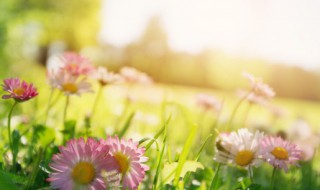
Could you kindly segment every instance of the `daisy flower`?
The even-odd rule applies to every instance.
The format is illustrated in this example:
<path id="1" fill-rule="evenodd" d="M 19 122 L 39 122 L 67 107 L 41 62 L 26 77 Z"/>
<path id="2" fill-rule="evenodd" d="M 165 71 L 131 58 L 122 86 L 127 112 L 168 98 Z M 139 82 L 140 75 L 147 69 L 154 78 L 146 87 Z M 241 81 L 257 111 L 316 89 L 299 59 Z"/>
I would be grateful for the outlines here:
<path id="1" fill-rule="evenodd" d="M 121 79 L 120 75 L 110 72 L 105 68 L 103 67 L 98 67 L 93 74 L 92 77 L 98 81 L 101 86 L 105 86 L 105 85 L 117 82 L 119 82 Z"/>
<path id="2" fill-rule="evenodd" d="M 123 189 L 137 189 L 141 181 L 144 179 L 146 170 L 149 170 L 149 167 L 142 163 L 147 162 L 148 158 L 143 156 L 145 149 L 144 147 L 138 147 L 138 143 L 132 141 L 132 139 L 127 140 L 121 139 L 121 140 L 117 137 L 110 137 L 103 143 L 109 147 L 109 153 L 114 157 L 117 162 L 118 167 L 118 171 L 122 176 L 122 183 Z"/>
<path id="3" fill-rule="evenodd" d="M 66 190 L 72 190 L 76 189 L 81 190 L 106 190 L 107 185 L 102 175 L 102 171 L 110 171 L 115 170 L 115 160 L 109 155 L 104 153 L 109 151 L 107 146 L 102 145 L 94 139 L 90 138 L 86 141 L 82 138 L 78 139 L 73 139 L 68 141 L 66 146 L 59 147 L 60 153 L 53 155 L 52 159 L 52 163 L 49 164 L 49 166 L 53 171 L 49 175 L 48 181 L 53 189 Z"/>
<path id="4" fill-rule="evenodd" d="M 85 75 L 87 75 L 93 72 L 94 70 L 94 68 L 91 62 L 86 58 L 79 54 L 72 52 L 66 52 L 68 53 L 64 53 L 62 57 L 60 58 L 62 63 L 62 69 L 66 71 L 68 73 L 74 76 Z"/>
<path id="5" fill-rule="evenodd" d="M 251 85 L 252 91 L 256 97 L 260 97 L 265 99 L 268 100 L 274 97 L 275 95 L 275 93 L 273 89 L 262 81 L 262 79 L 254 77 L 254 76 L 248 73 L 243 73 L 243 77 L 244 77 L 248 79 Z"/>
<path id="6" fill-rule="evenodd" d="M 243 128 L 238 130 L 237 132 L 232 132 L 227 135 L 220 135 L 219 140 L 216 144 L 216 154 L 214 159 L 218 162 L 227 164 L 230 163 L 242 167 L 247 168 L 250 166 L 256 166 L 260 164 L 260 158 L 259 160 L 260 154 L 259 149 L 260 143 L 263 137 L 263 133 L 256 131 L 255 133 L 251 133 L 248 129 Z"/>
<path id="7" fill-rule="evenodd" d="M 205 110 L 209 110 L 211 109 L 217 111 L 215 112 L 219 112 L 220 111 L 222 107 L 222 103 L 215 97 L 207 94 L 198 94 L 196 97 L 197 104 Z"/>
<path id="8" fill-rule="evenodd" d="M 80 77 L 75 77 L 69 74 L 62 70 L 61 69 L 58 73 L 54 74 L 51 77 L 51 86 L 59 89 L 67 95 L 67 96 L 77 94 L 75 95 L 80 95 L 83 93 L 88 92 L 92 92 L 91 85 L 90 83 L 86 82 L 84 78 L 82 79 L 78 78 Z"/>
<path id="9" fill-rule="evenodd" d="M 152 80 L 147 74 L 137 70 L 137 69 L 130 67 L 124 67 L 120 70 L 120 74 L 124 81 L 128 83 L 132 83 L 147 84 L 151 84 L 153 82 Z"/>
<path id="10" fill-rule="evenodd" d="M 288 172 L 288 164 L 296 165 L 297 167 L 297 162 L 302 159 L 302 151 L 294 144 L 282 139 L 281 137 L 276 137 L 268 136 L 263 139 L 261 143 L 262 156 L 265 161 L 272 165 L 276 168 L 283 169 L 287 172 Z"/>
<path id="11" fill-rule="evenodd" d="M 4 91 L 8 92 L 10 94 L 3 95 L 2 98 L 5 99 L 13 98 L 16 101 L 21 102 L 26 101 L 38 95 L 37 89 L 32 85 L 34 84 L 28 84 L 27 82 L 23 81 L 18 78 L 10 78 L 4 80 L 4 84 L 2 86 Z"/>

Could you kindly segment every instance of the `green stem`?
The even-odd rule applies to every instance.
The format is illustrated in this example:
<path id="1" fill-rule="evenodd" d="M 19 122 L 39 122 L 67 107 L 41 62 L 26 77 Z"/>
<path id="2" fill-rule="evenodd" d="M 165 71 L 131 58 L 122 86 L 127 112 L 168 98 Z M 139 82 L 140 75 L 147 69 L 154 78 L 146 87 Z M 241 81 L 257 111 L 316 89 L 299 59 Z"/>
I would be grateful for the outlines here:
<path id="1" fill-rule="evenodd" d="M 13 157 L 12 162 L 13 168 L 15 168 L 16 160 L 15 155 L 14 157 L 13 146 L 11 136 L 11 118 L 13 110 L 17 104 L 18 102 L 19 101 L 15 101 L 10 110 L 8 116 L 8 122 L 7 120 L 8 124 L 7 123 L 8 127 L 8 131 L 9 145 L 9 146 L 11 150 L 12 155 L 12 159 Z"/>
<path id="2" fill-rule="evenodd" d="M 270 190 L 274 190 L 275 184 L 275 177 L 276 173 L 276 169 L 274 166 L 271 179 L 271 183 L 270 188 L 271 186 Z"/>
<path id="3" fill-rule="evenodd" d="M 46 107 L 46 111 L 45 114 L 46 112 L 45 119 L 45 123 L 44 121 L 45 125 L 46 125 L 49 113 L 50 109 L 50 106 L 53 94 L 54 90 L 55 89 L 51 88 L 49 97 L 48 102 L 47 109 Z"/>
<path id="4" fill-rule="evenodd" d="M 250 110 L 252 106 L 252 103 L 249 103 L 249 105 L 247 109 L 244 114 L 245 114 L 244 117 L 243 123 L 243 127 L 246 127 L 247 125 L 248 117 Z"/>
<path id="5" fill-rule="evenodd" d="M 216 189 L 216 185 L 217 181 L 216 183 L 217 179 L 219 170 L 220 170 L 221 164 L 219 163 L 217 167 L 217 170 L 216 170 L 213 178 L 210 186 L 209 190 L 215 190 Z"/>
<path id="6" fill-rule="evenodd" d="M 251 182 L 254 183 L 253 175 L 253 171 L 251 166 L 249 166 L 249 174 Z"/>
<path id="7" fill-rule="evenodd" d="M 100 85 L 98 90 L 97 95 L 94 102 L 90 116 L 92 118 L 96 110 L 97 105 L 102 94 L 103 90 L 103 86 L 101 85 Z"/>
<path id="8" fill-rule="evenodd" d="M 246 95 L 241 99 L 239 100 L 234 109 L 230 117 L 229 122 L 227 127 L 227 131 L 231 129 L 231 126 L 236 113 L 243 101 L 247 99 L 247 98 L 250 94 L 252 90 L 250 90 L 247 95 Z"/>
<path id="9" fill-rule="evenodd" d="M 66 96 L 66 102 L 63 115 L 63 125 L 65 125 L 66 121 L 67 111 L 69 104 L 69 96 Z"/>

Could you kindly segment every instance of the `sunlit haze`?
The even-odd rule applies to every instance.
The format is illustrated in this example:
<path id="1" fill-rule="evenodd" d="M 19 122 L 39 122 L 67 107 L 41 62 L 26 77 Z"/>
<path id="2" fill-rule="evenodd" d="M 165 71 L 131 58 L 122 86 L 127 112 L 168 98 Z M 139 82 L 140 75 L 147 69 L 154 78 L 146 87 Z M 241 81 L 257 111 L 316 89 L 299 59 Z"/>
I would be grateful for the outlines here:
<path id="1" fill-rule="evenodd" d="M 320 68 L 320 1 L 312 0 L 303 1 L 299 0 L 248 0 L 244 1 L 234 0 L 157 0 L 106 0 L 102 10 L 102 15 L 103 19 L 101 37 L 104 42 L 119 46 L 123 46 L 139 38 L 142 34 L 150 18 L 156 15 L 160 17 L 164 27 L 168 34 L 169 44 L 172 49 L 179 51 L 186 51 L 192 53 L 196 53 L 206 48 L 213 48 L 234 55 L 238 55 L 253 58 L 260 58 L 279 63 L 298 65 L 308 69 Z"/>

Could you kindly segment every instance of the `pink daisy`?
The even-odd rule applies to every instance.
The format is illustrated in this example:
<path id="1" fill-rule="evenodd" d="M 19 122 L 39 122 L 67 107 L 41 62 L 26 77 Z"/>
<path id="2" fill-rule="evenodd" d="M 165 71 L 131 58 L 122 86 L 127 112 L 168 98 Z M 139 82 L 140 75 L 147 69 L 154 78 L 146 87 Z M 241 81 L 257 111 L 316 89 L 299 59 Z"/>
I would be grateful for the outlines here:
<path id="1" fill-rule="evenodd" d="M 60 153 L 53 155 L 52 159 L 52 163 L 49 165 L 53 172 L 49 174 L 49 178 L 47 179 L 50 183 L 53 189 L 66 190 L 80 189 L 85 190 L 105 190 L 107 185 L 102 175 L 103 171 L 111 171 L 116 170 L 116 164 L 114 159 L 108 154 L 107 154 L 109 147 L 102 145 L 94 139 L 90 138 L 86 141 L 82 138 L 78 139 L 73 139 L 68 141 L 65 147 L 63 146 L 59 147 Z"/>
<path id="2" fill-rule="evenodd" d="M 23 81 L 22 81 L 18 78 L 10 78 L 4 80 L 4 84 L 2 86 L 4 91 L 8 92 L 10 94 L 4 95 L 2 97 L 3 99 L 7 99 L 12 98 L 19 102 L 27 101 L 28 100 L 38 95 L 37 89 L 32 85 L 34 84 L 28 84 L 27 82 Z"/>
<path id="3" fill-rule="evenodd" d="M 302 159 L 302 150 L 298 149 L 296 145 L 284 140 L 280 137 L 276 137 L 268 136 L 263 139 L 261 143 L 262 156 L 265 161 L 272 165 L 276 168 L 283 169 L 287 172 L 288 170 L 288 164 L 298 165 L 297 162 Z"/>
<path id="4" fill-rule="evenodd" d="M 258 78 L 256 78 L 252 75 L 244 72 L 243 75 L 243 77 L 247 78 L 250 82 L 251 84 L 253 94 L 254 92 L 255 97 L 259 97 L 263 98 L 267 100 L 269 100 L 275 96 L 275 93 L 273 89 L 268 85 L 263 82 L 262 79 Z"/>
<path id="5" fill-rule="evenodd" d="M 149 170 L 149 167 L 142 163 L 147 162 L 148 158 L 143 156 L 145 149 L 144 147 L 138 147 L 138 143 L 132 141 L 132 139 L 127 140 L 121 139 L 120 141 L 118 137 L 110 137 L 103 143 L 109 147 L 109 153 L 114 157 L 118 164 L 118 171 L 122 176 L 122 181 L 123 189 L 137 189 L 141 181 L 144 179 L 146 170 Z"/>
<path id="6" fill-rule="evenodd" d="M 72 52 L 67 52 L 66 54 L 65 52 L 61 58 L 62 64 L 62 69 L 66 71 L 68 73 L 74 76 L 85 75 L 87 75 L 94 71 L 94 68 L 90 61 L 86 58 L 79 54 Z"/>

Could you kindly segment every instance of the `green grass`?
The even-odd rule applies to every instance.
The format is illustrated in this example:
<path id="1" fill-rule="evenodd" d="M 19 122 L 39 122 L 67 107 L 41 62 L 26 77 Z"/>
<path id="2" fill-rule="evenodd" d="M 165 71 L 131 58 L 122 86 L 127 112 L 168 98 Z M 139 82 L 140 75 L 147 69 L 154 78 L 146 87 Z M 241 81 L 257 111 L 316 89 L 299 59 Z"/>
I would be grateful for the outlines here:
<path id="1" fill-rule="evenodd" d="M 147 177 L 139 189 L 179 189 L 183 187 L 187 189 L 208 189 L 218 166 L 213 160 L 216 131 L 225 132 L 231 112 L 239 99 L 233 92 L 160 84 L 150 86 L 138 86 L 130 87 L 122 85 L 107 86 L 103 91 L 95 114 L 91 119 L 91 135 L 98 138 L 105 138 L 109 135 L 116 133 L 127 138 L 132 138 L 137 141 L 144 139 L 143 145 L 148 147 L 146 154 L 150 159 L 147 163 L 151 169 L 147 173 Z M 65 97 L 57 92 L 53 94 L 54 99 L 58 97 L 57 101 L 50 110 L 45 127 L 46 111 L 50 89 L 45 80 L 44 70 L 40 68 L 33 68 L 32 72 L 39 74 L 30 76 L 28 69 L 21 75 L 26 80 L 35 84 L 39 90 L 39 96 L 33 100 L 18 105 L 13 114 L 13 128 L 20 132 L 21 137 L 20 148 L 18 159 L 21 164 L 21 170 L 16 174 L 6 174 L 1 171 L 0 179 L 6 179 L 13 175 L 13 183 L 26 187 L 37 189 L 48 186 L 45 180 L 51 156 L 57 152 L 57 146 L 63 142 L 61 131 L 63 127 L 62 115 L 65 102 Z M 282 98 L 275 98 L 272 103 L 285 109 L 285 116 L 276 119 L 269 110 L 263 107 L 254 105 L 250 110 L 246 120 L 244 119 L 249 103 L 243 103 L 236 114 L 231 128 L 236 129 L 244 126 L 254 129 L 262 129 L 267 132 L 275 133 L 279 130 L 287 130 L 300 118 L 304 118 L 314 131 L 318 133 L 320 107 L 320 103 Z M 287 174 L 278 171 L 276 189 L 315 189 L 320 188 L 319 173 L 319 152 L 312 161 L 302 163 L 300 168 L 293 169 Z M 72 120 L 76 122 L 75 137 L 84 136 L 86 128 L 85 117 L 91 111 L 96 94 L 92 93 L 71 97 L 68 111 L 67 120 Z M 215 182 L 220 189 L 233 189 L 248 186 L 247 181 L 248 174 L 245 170 L 222 165 L 216 178 Z M 195 95 L 203 92 L 214 95 L 224 102 L 223 110 L 220 115 L 212 111 L 204 111 L 196 105 Z M 264 189 L 269 188 L 272 170 L 271 166 L 263 163 L 262 167 L 254 169 L 255 184 L 251 184 L 250 188 L 261 188 L 254 185 L 259 184 Z M 5 152 L 7 139 L 5 120 L 12 101 L 2 101 L 0 109 L 1 122 L 0 133 L 0 152 Z M 161 172 L 165 165 L 177 162 L 176 172 L 172 182 L 168 184 L 164 184 Z M 182 179 L 180 174 L 185 170 L 184 163 L 192 160 L 199 161 L 204 167 L 186 175 Z M 1 156 L 0 161 L 4 164 L 5 160 Z M 129 94 L 131 98 L 130 102 L 126 99 Z M 4 184 L 9 188 L 12 183 Z M 243 182 L 239 182 L 240 178 L 244 178 Z M 27 176 L 32 176 L 26 182 Z M 212 138 L 205 139 L 211 134 Z M 23 116 L 26 121 L 22 123 Z M 97 86 L 94 87 L 97 92 Z"/>

